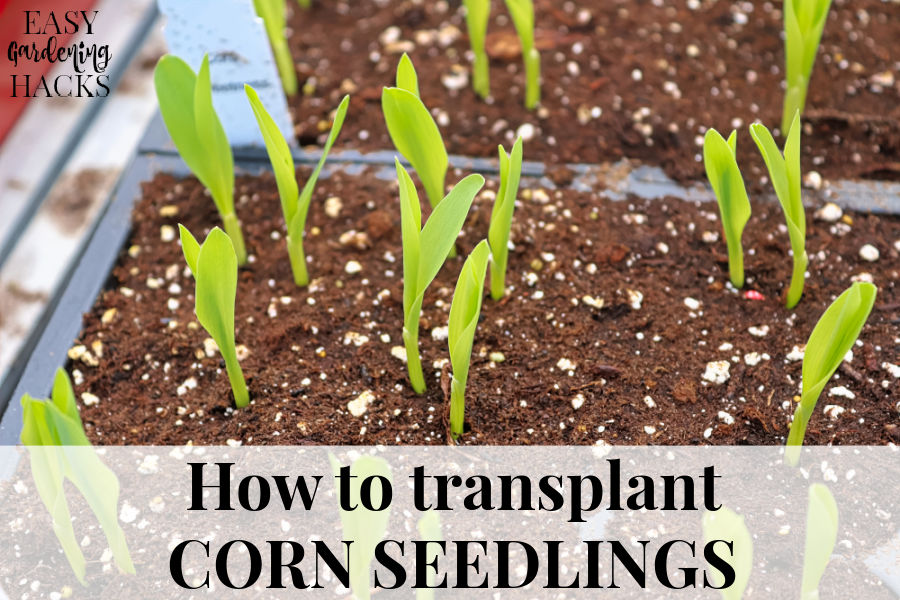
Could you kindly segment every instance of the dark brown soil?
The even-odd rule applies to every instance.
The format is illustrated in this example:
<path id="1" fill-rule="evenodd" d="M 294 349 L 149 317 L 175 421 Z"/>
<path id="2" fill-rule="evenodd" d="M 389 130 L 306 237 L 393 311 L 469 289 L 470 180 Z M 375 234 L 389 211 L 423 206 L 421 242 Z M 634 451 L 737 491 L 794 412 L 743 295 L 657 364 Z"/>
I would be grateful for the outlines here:
<path id="1" fill-rule="evenodd" d="M 719 229 L 715 205 L 696 205 L 671 199 L 612 202 L 597 194 L 523 189 L 513 226 L 507 297 L 498 303 L 486 298 L 475 341 L 467 398 L 467 443 L 492 444 L 783 444 L 798 389 L 801 362 L 785 360 L 795 345 L 803 345 L 823 309 L 856 277 L 869 272 L 881 293 L 852 359 L 823 394 L 808 431 L 807 443 L 880 444 L 898 441 L 898 381 L 889 374 L 890 365 L 899 363 L 900 219 L 850 213 L 838 225 L 809 220 L 810 275 L 804 298 L 795 311 L 784 310 L 780 298 L 792 267 L 779 205 L 759 202 L 744 237 L 749 288 L 766 297 L 755 301 L 729 289 L 724 243 L 702 240 Z M 233 412 L 229 384 L 218 354 L 204 355 L 205 332 L 193 320 L 193 280 L 186 271 L 178 241 L 161 242 L 161 228 L 182 222 L 200 238 L 219 218 L 197 181 L 161 175 L 145 186 L 145 196 L 135 209 L 130 247 L 123 250 L 108 287 L 86 318 L 80 340 L 90 353 L 70 364 L 79 398 L 87 391 L 100 401 L 81 407 L 88 434 L 94 443 L 121 444 L 222 443 L 229 439 L 256 444 L 446 444 L 448 403 L 440 386 L 440 362 L 448 358 L 447 342 L 432 339 L 431 330 L 446 325 L 452 291 L 462 259 L 450 260 L 425 295 L 420 346 L 429 389 L 419 397 L 407 385 L 405 366 L 390 350 L 402 344 L 402 270 L 397 186 L 370 175 L 337 175 L 319 183 L 310 212 L 306 244 L 313 284 L 302 290 L 293 285 L 282 237 L 283 224 L 273 178 L 238 178 L 238 206 L 252 262 L 239 273 L 236 340 L 250 351 L 242 361 L 254 404 Z M 491 200 L 479 196 L 458 245 L 466 253 L 486 234 Z M 719 385 L 702 380 L 710 361 L 728 361 L 730 379 Z M 362 417 L 351 416 L 347 404 L 368 391 L 372 402 Z M 323 206 L 327 196 L 340 196 L 344 205 L 337 219 L 326 216 Z M 880 249 L 881 259 L 871 264 L 859 259 L 859 248 L 868 242 Z M 351 229 L 361 233 L 364 249 L 343 245 L 339 239 Z M 828 394 L 837 385 L 853 391 L 854 399 Z M 358 261 L 363 271 L 351 275 L 344 270 L 349 261 Z M 177 216 L 160 217 L 162 207 L 175 207 Z M 600 309 L 585 303 L 585 295 L 605 303 Z M 684 299 L 697 299 L 701 308 L 691 311 Z M 768 327 L 761 338 L 748 330 Z M 90 366 L 100 344 L 99 366 Z M 629 289 L 641 293 L 640 309 Z M 503 354 L 503 362 L 491 362 L 495 351 Z"/>
<path id="2" fill-rule="evenodd" d="M 502 2 L 494 0 L 487 47 L 494 53 L 491 68 L 492 104 L 477 99 L 470 85 L 451 91 L 441 81 L 455 68 L 470 68 L 467 33 L 460 2 L 411 2 L 403 0 L 317 2 L 309 12 L 293 10 L 290 42 L 301 82 L 308 90 L 291 100 L 299 140 L 306 145 L 322 139 L 322 126 L 345 92 L 354 96 L 340 143 L 364 149 L 392 149 L 380 112 L 381 87 L 392 84 L 400 51 L 407 50 L 418 68 L 421 97 L 438 117 L 448 151 L 461 155 L 496 157 L 497 143 L 508 143 L 522 124 L 531 123 L 537 131 L 527 146 L 526 159 L 550 163 L 614 161 L 626 156 L 660 166 L 679 181 L 703 178 L 700 143 L 707 126 L 726 133 L 736 127 L 740 130 L 739 161 L 754 181 L 765 171 L 746 126 L 759 119 L 773 129 L 780 124 L 784 62 L 780 2 L 639 1 L 583 0 L 572 2 L 536 0 L 536 19 L 544 80 L 541 112 L 524 110 L 524 77 L 514 31 Z M 879 0 L 834 0 L 809 88 L 803 149 L 804 172 L 815 169 L 827 178 L 896 179 L 900 173 L 900 62 L 900 5 Z M 399 43 L 383 44 L 381 35 L 391 26 L 400 27 Z M 603 113 L 595 119 L 589 115 L 595 107 Z M 446 45 L 433 32 L 442 31 Z"/>

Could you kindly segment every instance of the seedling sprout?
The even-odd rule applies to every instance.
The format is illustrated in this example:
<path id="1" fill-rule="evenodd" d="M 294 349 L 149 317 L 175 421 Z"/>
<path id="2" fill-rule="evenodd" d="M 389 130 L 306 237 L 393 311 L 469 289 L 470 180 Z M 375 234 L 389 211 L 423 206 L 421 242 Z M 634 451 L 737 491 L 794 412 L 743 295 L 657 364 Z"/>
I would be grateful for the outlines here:
<path id="1" fill-rule="evenodd" d="M 833 496 L 828 488 L 824 484 L 816 483 L 809 487 L 809 497 L 801 594 L 801 600 L 818 600 L 820 596 L 818 588 L 820 581 L 829 562 L 836 543 L 838 531 L 838 509 Z"/>
<path id="2" fill-rule="evenodd" d="M 228 140 L 213 106 L 208 55 L 204 56 L 200 69 L 196 74 L 184 61 L 174 55 L 165 55 L 158 61 L 154 74 L 154 82 L 161 113 L 172 140 L 183 160 L 200 181 L 210 192 L 224 225 L 225 230 L 232 241 L 239 265 L 246 264 L 246 253 L 239 221 L 234 210 L 234 170 L 232 153 Z"/>
<path id="3" fill-rule="evenodd" d="M 753 565 L 753 545 L 752 538 L 744 522 L 744 518 L 727 507 L 723 507 L 718 510 L 705 512 L 703 516 L 702 525 L 704 536 L 707 542 L 717 539 L 732 541 L 733 546 L 731 563 L 735 574 L 734 582 L 729 587 L 720 589 L 723 600 L 741 600 L 749 581 Z M 710 577 L 713 585 L 719 588 L 724 584 L 724 578 L 718 570 L 711 570 Z"/>
<path id="4" fill-rule="evenodd" d="M 76 538 L 66 496 L 64 480 L 68 479 L 82 495 L 100 524 L 116 563 L 123 572 L 134 574 L 135 570 L 118 517 L 119 482 L 116 476 L 100 459 L 93 450 L 84 430 L 71 382 L 65 370 L 59 368 L 56 373 L 50 400 L 35 399 L 27 394 L 22 397 L 23 417 L 22 441 L 29 453 L 32 474 L 37 491 L 53 522 L 53 529 L 73 571 L 80 582 L 85 585 L 86 561 Z M 62 446 L 77 446 L 67 451 L 63 451 Z"/>
<path id="5" fill-rule="evenodd" d="M 787 132 L 795 113 L 804 111 L 808 85 L 818 48 L 832 0 L 784 0 L 783 5 L 785 41 L 786 89 L 784 100 L 781 132 Z"/>
<path id="6" fill-rule="evenodd" d="M 540 101 L 540 56 L 535 46 L 534 26 L 535 20 L 533 4 L 532 0 L 505 0 L 521 44 L 526 76 L 526 90 L 525 107 L 530 110 L 535 108 Z"/>
<path id="7" fill-rule="evenodd" d="M 298 83 L 293 61 L 287 41 L 286 32 L 286 0 L 254 0 L 254 6 L 257 14 L 263 21 L 281 80 L 284 92 L 289 95 L 294 95 L 297 91 Z"/>
<path id="8" fill-rule="evenodd" d="M 878 289 L 872 283 L 856 282 L 839 296 L 826 310 L 814 328 L 807 343 L 802 368 L 802 382 L 801 399 L 794 416 L 787 439 L 786 459 L 789 464 L 796 465 L 799 457 L 799 448 L 803 443 L 807 426 L 822 391 L 857 339 L 873 307 Z"/>
<path id="9" fill-rule="evenodd" d="M 485 41 L 490 11 L 490 0 L 462 0 L 466 10 L 466 21 L 470 42 L 470 46 L 474 56 L 473 69 L 473 89 L 481 98 L 487 98 L 490 94 L 489 58 L 485 50 Z"/>
<path id="10" fill-rule="evenodd" d="M 521 173 L 522 161 L 522 140 L 520 136 L 513 146 L 511 151 L 508 155 L 502 146 L 498 147 L 500 170 L 500 186 L 492 210 L 489 228 L 488 240 L 490 244 L 492 256 L 490 263 L 491 296 L 495 300 L 501 299 L 505 293 L 505 279 L 508 259 L 510 230 Z"/>
<path id="11" fill-rule="evenodd" d="M 801 194 L 800 149 L 800 117 L 798 110 L 795 114 L 785 143 L 783 156 L 779 151 L 771 133 L 764 125 L 757 123 L 750 125 L 750 132 L 764 159 L 777 196 L 785 215 L 793 257 L 793 271 L 786 298 L 786 306 L 789 310 L 797 305 L 802 295 L 808 258 L 805 248 L 806 223 Z"/>
<path id="12" fill-rule="evenodd" d="M 743 230 L 751 214 L 751 209 L 741 173 L 736 161 L 736 142 L 737 132 L 733 131 L 727 141 L 712 127 L 706 132 L 703 149 L 704 162 L 707 176 L 713 189 L 719 206 L 723 229 L 728 249 L 730 280 L 735 287 L 741 288 L 744 284 L 743 252 L 741 242 Z"/>
<path id="13" fill-rule="evenodd" d="M 309 281 L 303 244 L 303 236 L 309 207 L 313 191 L 328 154 L 340 132 L 349 104 L 349 96 L 344 97 L 336 111 L 332 128 L 315 169 L 301 191 L 299 191 L 293 160 L 289 147 L 276 124 L 262 104 L 255 90 L 250 86 L 245 84 L 245 90 L 265 142 L 267 153 L 275 175 L 287 231 L 286 243 L 294 280 L 297 286 L 306 286 Z"/>
<path id="14" fill-rule="evenodd" d="M 491 249 L 486 240 L 482 240 L 472 251 L 466 260 L 460 273 L 453 296 L 449 316 L 448 339 L 452 369 L 450 411 L 450 428 L 452 437 L 456 439 L 463 433 L 465 410 L 465 392 L 474 336 L 481 312 L 486 268 L 491 255 Z"/>
<path id="15" fill-rule="evenodd" d="M 484 184 L 484 178 L 479 175 L 470 175 L 460 181 L 434 209 L 423 228 L 421 222 L 421 209 L 415 185 L 405 168 L 395 159 L 400 195 L 403 256 L 403 299 L 404 321 L 403 337 L 407 355 L 407 367 L 411 385 L 416 393 L 422 393 L 426 388 L 418 350 L 418 338 L 419 320 L 425 291 L 438 272 L 464 223 L 475 196 Z"/>
<path id="16" fill-rule="evenodd" d="M 202 246 L 184 226 L 179 224 L 183 254 L 196 282 L 195 301 L 195 311 L 199 322 L 215 341 L 223 357 L 237 407 L 241 408 L 249 404 L 249 394 L 238 359 L 235 342 L 234 321 L 235 300 L 237 283 L 237 262 L 233 246 L 228 236 L 217 227 L 210 232 Z"/>

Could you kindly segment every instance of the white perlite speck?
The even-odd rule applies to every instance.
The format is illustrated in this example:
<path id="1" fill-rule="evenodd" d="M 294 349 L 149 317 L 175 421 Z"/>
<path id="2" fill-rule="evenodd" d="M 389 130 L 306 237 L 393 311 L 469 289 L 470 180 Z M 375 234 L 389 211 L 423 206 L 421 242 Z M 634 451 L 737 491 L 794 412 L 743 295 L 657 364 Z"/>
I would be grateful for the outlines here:
<path id="1" fill-rule="evenodd" d="M 758 365 L 761 361 L 762 357 L 759 353 L 755 352 L 751 352 L 746 354 L 745 354 L 743 358 L 746 365 L 750 366 L 754 366 Z"/>
<path id="2" fill-rule="evenodd" d="M 357 347 L 359 347 L 363 345 L 369 341 L 369 337 L 352 331 L 345 332 L 343 339 L 343 345 L 349 345 L 351 344 Z"/>
<path id="3" fill-rule="evenodd" d="M 795 345 L 789 353 L 785 357 L 787 361 L 791 362 L 795 362 L 803 360 L 805 352 L 805 347 L 802 347 Z"/>
<path id="4" fill-rule="evenodd" d="M 866 244 L 860 248 L 859 253 L 860 258 L 868 262 L 875 262 L 879 260 L 880 256 L 879 250 L 875 246 L 871 244 Z"/>
<path id="5" fill-rule="evenodd" d="M 841 219 L 843 212 L 840 206 L 829 202 L 815 212 L 815 218 L 822 221 L 834 223 Z"/>
<path id="6" fill-rule="evenodd" d="M 393 346 L 391 349 L 391 355 L 396 358 L 403 362 L 407 362 L 407 353 L 406 349 L 402 346 Z"/>
<path id="7" fill-rule="evenodd" d="M 730 425 L 734 424 L 735 420 L 733 416 L 729 413 L 725 411 L 719 411 L 717 415 L 720 420 L 726 425 Z"/>
<path id="8" fill-rule="evenodd" d="M 571 402 L 573 409 L 577 410 L 582 407 L 585 401 L 585 398 L 583 394 L 579 393 L 573 398 Z"/>
<path id="9" fill-rule="evenodd" d="M 691 297 L 688 297 L 683 300 L 685 306 L 691 310 L 695 311 L 699 309 L 701 305 L 701 302 Z"/>
<path id="10" fill-rule="evenodd" d="M 436 327 L 431 330 L 431 337 L 436 341 L 443 341 L 448 339 L 449 332 L 449 328 L 446 326 L 442 326 L 440 327 Z"/>
<path id="11" fill-rule="evenodd" d="M 182 384 L 178 386 L 176 391 L 178 396 L 182 396 L 186 394 L 188 390 L 196 389 L 198 383 L 195 377 L 188 377 Z"/>
<path id="12" fill-rule="evenodd" d="M 649 425 L 645 425 L 643 428 L 645 433 L 648 435 L 652 435 L 656 433 L 656 428 L 653 426 Z"/>
<path id="13" fill-rule="evenodd" d="M 823 412 L 832 420 L 837 420 L 845 410 L 842 406 L 836 405 L 825 405 Z"/>
<path id="14" fill-rule="evenodd" d="M 769 333 L 770 329 L 768 325 L 763 325 L 759 326 L 752 326 L 748 328 L 748 332 L 752 335 L 756 337 L 765 337 Z"/>
<path id="15" fill-rule="evenodd" d="M 568 371 L 572 371 L 576 369 L 576 364 L 570 360 L 566 358 L 560 358 L 556 364 L 557 368 L 561 370 Z"/>
<path id="16" fill-rule="evenodd" d="M 850 399 L 854 399 L 856 394 L 844 386 L 837 386 L 829 389 L 829 396 L 833 396 L 842 397 Z"/>
<path id="17" fill-rule="evenodd" d="M 339 197 L 333 196 L 326 199 L 325 204 L 325 212 L 328 217 L 332 218 L 336 218 L 339 216 L 343 206 L 342 200 Z"/>
<path id="18" fill-rule="evenodd" d="M 346 262 L 345 268 L 345 272 L 349 274 L 356 274 L 362 272 L 362 265 L 358 261 L 353 260 Z"/>
<path id="19" fill-rule="evenodd" d="M 523 141 L 528 141 L 534 138 L 536 131 L 534 125 L 528 123 L 524 123 L 518 128 L 516 133 L 517 137 L 522 137 Z"/>
<path id="20" fill-rule="evenodd" d="M 886 370 L 892 377 L 896 378 L 900 378 L 900 366 L 887 362 L 881 364 L 882 369 Z"/>
<path id="21" fill-rule="evenodd" d="M 123 504 L 122 508 L 120 512 L 119 519 L 124 523 L 130 523 L 134 521 L 139 514 L 139 510 L 133 506 L 129 504 L 127 500 Z"/>
<path id="22" fill-rule="evenodd" d="M 98 396 L 88 392 L 81 393 L 81 398 L 85 406 L 92 406 L 98 404 L 100 400 L 99 400 Z"/>
<path id="23" fill-rule="evenodd" d="M 713 361 L 707 363 L 705 371 L 702 377 L 706 381 L 716 384 L 721 384 L 727 381 L 730 377 L 730 363 L 727 361 Z"/>
<path id="24" fill-rule="evenodd" d="M 626 291 L 630 305 L 633 310 L 640 310 L 642 306 L 642 302 L 644 297 L 642 293 L 638 290 L 628 289 Z"/>
<path id="25" fill-rule="evenodd" d="M 375 398 L 374 392 L 367 390 L 360 394 L 353 400 L 348 403 L 347 407 L 350 413 L 355 417 L 361 417 L 367 410 L 369 405 Z"/>

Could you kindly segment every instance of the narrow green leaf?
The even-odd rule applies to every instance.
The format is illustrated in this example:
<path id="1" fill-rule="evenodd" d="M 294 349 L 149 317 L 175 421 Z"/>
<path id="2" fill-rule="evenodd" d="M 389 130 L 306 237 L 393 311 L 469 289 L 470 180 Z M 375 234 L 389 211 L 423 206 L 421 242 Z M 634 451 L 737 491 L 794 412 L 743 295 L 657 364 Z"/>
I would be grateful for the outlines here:
<path id="1" fill-rule="evenodd" d="M 220 213 L 226 215 L 234 212 L 233 194 L 234 182 L 234 172 L 232 152 L 223 128 L 213 107 L 208 55 L 205 55 L 197 76 L 193 101 L 197 135 L 210 162 L 211 171 L 208 175 L 209 183 L 203 182 L 208 187 Z"/>
<path id="2" fill-rule="evenodd" d="M 829 562 L 837 539 L 838 529 L 838 509 L 833 496 L 826 486 L 817 483 L 811 485 L 809 489 L 809 498 L 801 595 L 801 600 L 819 600 L 818 585 Z"/>
<path id="3" fill-rule="evenodd" d="M 732 542 L 733 548 L 731 560 L 728 560 L 735 572 L 735 582 L 727 588 L 720 590 L 723 600 L 741 600 L 748 584 L 753 565 L 753 547 L 752 538 L 742 517 L 725 506 L 716 511 L 708 511 L 704 513 L 702 524 L 704 536 L 707 543 L 713 540 L 723 540 Z M 719 587 L 724 584 L 724 576 L 717 570 L 713 569 L 709 571 L 711 581 L 714 586 Z"/>
<path id="4" fill-rule="evenodd" d="M 413 64 L 407 53 L 403 53 L 397 67 L 396 82 L 396 87 L 407 91 L 419 98 L 418 78 Z"/>
<path id="5" fill-rule="evenodd" d="M 397 173 L 400 194 L 401 216 L 401 230 L 403 254 L 404 306 L 404 313 L 408 315 L 414 299 L 419 293 L 418 277 L 419 269 L 421 225 L 421 209 L 417 192 L 414 184 L 408 173 L 399 160 L 395 158 L 395 165 Z"/>
<path id="6" fill-rule="evenodd" d="M 390 507 L 380 511 L 369 510 L 360 503 L 360 489 L 364 479 L 377 476 L 383 477 L 390 483 L 392 479 L 391 471 L 386 461 L 380 458 L 366 455 L 355 460 L 350 466 L 349 498 L 345 499 L 351 506 L 356 504 L 356 509 L 351 511 L 339 510 L 343 533 L 342 539 L 352 541 L 347 558 L 349 566 L 351 589 L 356 600 L 369 600 L 371 596 L 370 585 L 371 563 L 374 557 L 376 547 L 385 535 L 390 516 Z M 342 499 L 340 486 L 337 479 L 342 464 L 330 453 L 329 458 L 335 478 L 335 490 L 339 507 Z M 377 483 L 371 486 L 371 501 L 373 506 L 379 506 L 382 501 L 382 488 Z"/>
<path id="7" fill-rule="evenodd" d="M 523 58 L 526 74 L 526 95 L 525 106 L 529 109 L 535 108 L 540 100 L 540 56 L 534 45 L 534 9 L 532 0 L 505 0 L 521 44 Z"/>
<path id="8" fill-rule="evenodd" d="M 492 210 L 490 221 L 488 237 L 492 252 L 491 267 L 491 289 L 492 297 L 496 300 L 500 299 L 504 293 L 510 231 L 521 174 L 523 147 L 522 137 L 518 137 L 508 156 L 502 146 L 498 147 L 500 167 L 500 186 Z"/>
<path id="9" fill-rule="evenodd" d="M 421 254 L 418 269 L 417 287 L 421 292 L 430 284 L 442 266 L 464 223 L 476 195 L 484 185 L 484 177 L 473 173 L 457 183 L 447 196 L 439 202 L 430 215 L 421 232 L 420 241 Z"/>
<path id="10" fill-rule="evenodd" d="M 420 518 L 417 524 L 417 528 L 419 533 L 419 539 L 426 541 L 443 541 L 440 518 L 439 513 L 433 510 L 429 510 Z M 416 591 L 416 600 L 433 600 L 434 596 L 434 586 L 436 577 L 433 569 L 426 570 L 426 583 L 427 587 L 419 587 Z M 426 564 L 431 563 L 438 559 L 439 553 L 437 545 L 429 545 L 426 547 L 425 558 Z"/>
<path id="11" fill-rule="evenodd" d="M 786 86 L 781 127 L 782 132 L 787 131 L 795 112 L 803 113 L 809 80 L 832 0 L 784 0 L 783 5 L 785 40 L 785 76 Z"/>
<path id="12" fill-rule="evenodd" d="M 299 239 L 304 229 L 311 199 L 316 183 L 330 151 L 340 132 L 347 113 L 350 100 L 350 95 L 345 95 L 337 108 L 331 129 L 316 167 L 304 186 L 299 196 L 297 213 L 289 222 L 289 233 L 293 239 Z"/>
<path id="13" fill-rule="evenodd" d="M 458 278 L 451 305 L 448 326 L 448 343 L 453 374 L 451 384 L 450 429 L 454 438 L 459 437 L 463 431 L 465 411 L 465 392 L 475 331 L 478 323 L 482 305 L 485 274 L 490 254 L 490 248 L 486 240 L 482 240 L 473 250 L 466 260 Z"/>
<path id="14" fill-rule="evenodd" d="M 485 50 L 485 42 L 490 12 L 490 0 L 462 0 L 466 10 L 466 20 L 471 49 L 474 55 L 473 72 L 473 88 L 478 95 L 484 98 L 490 95 L 489 60 Z"/>
<path id="15" fill-rule="evenodd" d="M 196 75 L 187 63 L 175 55 L 165 55 L 159 59 L 154 71 L 154 84 L 161 114 L 173 143 L 184 161 L 191 170 L 205 186 L 209 187 L 206 182 L 207 173 L 210 169 L 209 158 L 205 153 L 203 144 L 198 137 L 194 114 L 194 90 L 196 86 Z"/>
<path id="16" fill-rule="evenodd" d="M 263 105 L 256 91 L 250 85 L 245 84 L 244 89 L 258 124 L 259 129 L 263 137 L 268 156 L 274 173 L 284 216 L 286 223 L 290 223 L 297 210 L 299 192 L 296 177 L 293 160 L 289 146 L 277 125 Z"/>
<path id="17" fill-rule="evenodd" d="M 67 373 L 63 368 L 58 368 L 55 375 L 51 396 L 52 402 L 61 413 L 69 418 L 78 420 L 80 425 L 80 415 L 78 411 L 74 392 L 71 382 Z"/>
<path id="18" fill-rule="evenodd" d="M 196 282 L 196 314 L 201 324 L 210 334 L 224 353 L 235 346 L 234 333 L 234 310 L 237 282 L 237 263 L 232 243 L 227 235 L 217 227 L 210 232 L 200 250 L 197 262 L 197 271 L 194 275 Z"/>
<path id="19" fill-rule="evenodd" d="M 418 97 L 406 89 L 398 88 L 384 88 L 382 95 L 382 108 L 387 128 L 393 143 L 402 156 L 412 165 L 422 182 L 430 203 L 434 208 L 443 196 L 444 183 L 448 166 L 448 156 L 438 127 L 428 110 Z"/>
<path id="20" fill-rule="evenodd" d="M 190 231 L 181 224 L 179 224 L 180 239 L 184 256 L 190 270 L 195 278 L 198 270 L 197 265 L 198 258 L 200 251 L 200 245 Z"/>
<path id="21" fill-rule="evenodd" d="M 823 314 L 814 328 L 807 343 L 802 368 L 802 389 L 800 403 L 795 413 L 787 439 L 787 446 L 802 446 L 807 425 L 822 391 L 858 337 L 874 305 L 878 289 L 871 283 L 855 282 L 836 299 Z M 790 464 L 796 464 L 799 454 L 798 449 L 788 450 L 787 459 Z"/>
<path id="22" fill-rule="evenodd" d="M 731 282 L 738 288 L 742 287 L 744 282 L 743 265 L 743 254 L 741 244 L 742 232 L 752 212 L 741 173 L 736 161 L 736 132 L 732 133 L 727 142 L 715 129 L 709 129 L 705 135 L 703 151 L 706 173 L 717 199 L 724 233 L 728 247 Z"/>

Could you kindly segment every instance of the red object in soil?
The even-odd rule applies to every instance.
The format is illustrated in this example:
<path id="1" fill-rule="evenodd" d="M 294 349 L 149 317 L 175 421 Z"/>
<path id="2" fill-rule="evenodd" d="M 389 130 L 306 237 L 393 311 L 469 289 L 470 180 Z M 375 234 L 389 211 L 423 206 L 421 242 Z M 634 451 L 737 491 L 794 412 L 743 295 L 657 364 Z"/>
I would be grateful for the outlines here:
<path id="1" fill-rule="evenodd" d="M 765 296 L 759 292 L 754 290 L 748 290 L 743 293 L 743 298 L 750 300 L 756 300 L 758 301 L 765 300 Z"/>
<path id="2" fill-rule="evenodd" d="M 45 47 L 49 35 L 26 34 L 25 11 L 40 11 L 41 17 L 36 20 L 42 27 L 50 10 L 60 15 L 68 11 L 79 11 L 91 9 L 94 4 L 94 0 L 82 0 L 78 2 L 71 0 L 0 0 L 0 41 L 5 52 L 8 52 L 10 45 L 13 41 L 30 46 L 32 42 L 36 42 L 39 49 Z M 47 61 L 36 62 L 28 59 L 20 59 L 17 66 L 7 58 L 0 62 L 0 121 L 0 144 L 3 141 L 28 103 L 29 98 L 21 96 L 13 97 L 13 75 L 18 75 L 20 79 L 28 75 L 33 80 L 45 75 L 55 63 Z M 64 34 L 57 36 L 57 47 L 65 46 L 73 35 Z M 64 18 L 60 18 L 60 27 L 66 25 Z M 76 20 L 80 25 L 81 21 L 80 16 Z"/>

